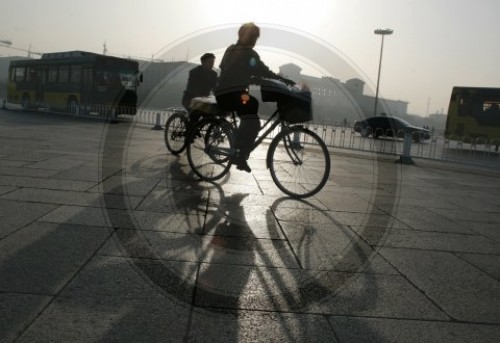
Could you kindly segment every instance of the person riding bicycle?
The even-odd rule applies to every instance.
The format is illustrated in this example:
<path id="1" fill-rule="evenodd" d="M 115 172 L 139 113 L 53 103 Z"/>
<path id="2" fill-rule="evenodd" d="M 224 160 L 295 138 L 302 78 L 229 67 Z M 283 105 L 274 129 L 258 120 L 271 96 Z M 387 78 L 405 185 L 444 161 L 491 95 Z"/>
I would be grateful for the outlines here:
<path id="1" fill-rule="evenodd" d="M 215 55 L 211 53 L 206 53 L 201 56 L 201 65 L 190 70 L 187 85 L 182 98 L 182 104 L 189 113 L 192 99 L 198 97 L 204 97 L 209 95 L 214 89 L 216 85 L 218 76 L 217 73 L 213 69 L 215 61 Z M 199 119 L 200 115 L 193 110 L 190 114 L 190 124 L 196 123 Z"/>
<path id="2" fill-rule="evenodd" d="M 287 84 L 292 85 L 296 83 L 272 72 L 261 60 L 257 52 L 253 49 L 260 35 L 260 28 L 253 23 L 246 23 L 241 26 L 238 32 L 238 42 L 229 46 L 226 50 L 221 61 L 220 66 L 221 73 L 214 91 L 218 105 L 225 110 L 232 111 L 236 111 L 241 120 L 240 124 L 235 136 L 235 146 L 237 150 L 237 155 L 233 158 L 233 162 L 239 170 L 243 170 L 247 172 L 252 172 L 247 162 L 254 143 L 260 129 L 260 121 L 258 115 L 258 110 L 259 104 L 257 99 L 249 94 L 249 87 L 252 77 L 262 77 L 281 80 Z"/>

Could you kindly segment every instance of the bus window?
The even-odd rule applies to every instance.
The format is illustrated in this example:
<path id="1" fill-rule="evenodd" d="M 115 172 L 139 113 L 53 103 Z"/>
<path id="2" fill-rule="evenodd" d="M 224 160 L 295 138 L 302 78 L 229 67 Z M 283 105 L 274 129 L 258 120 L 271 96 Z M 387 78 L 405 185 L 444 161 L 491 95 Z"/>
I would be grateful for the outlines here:
<path id="1" fill-rule="evenodd" d="M 460 97 L 460 99 L 458 111 L 458 116 L 465 117 L 475 117 L 479 116 L 482 111 L 482 101 L 478 100 L 477 97 L 473 96 L 466 96 L 464 95 Z"/>
<path id="2" fill-rule="evenodd" d="M 122 87 L 122 83 L 120 75 L 114 72 L 106 71 L 96 71 L 96 84 L 98 92 L 104 92 L 115 91 Z"/>
<path id="3" fill-rule="evenodd" d="M 37 76 L 35 68 L 29 67 L 27 73 L 27 81 L 32 82 L 36 81 L 37 80 Z"/>
<path id="4" fill-rule="evenodd" d="M 107 80 L 110 88 L 111 87 L 113 89 L 120 88 L 123 86 L 121 76 L 118 74 L 114 72 L 110 72 L 108 73 L 107 74 Z"/>
<path id="5" fill-rule="evenodd" d="M 73 83 L 77 84 L 81 82 L 81 68 L 78 66 L 73 66 L 71 67 L 70 78 L 70 82 Z"/>
<path id="6" fill-rule="evenodd" d="M 489 127 L 498 127 L 500 123 L 500 110 L 498 101 L 499 100 L 495 101 L 488 100 L 483 102 L 481 110 L 481 114 L 477 121 L 479 125 Z"/>
<path id="7" fill-rule="evenodd" d="M 101 71 L 97 71 L 95 74 L 95 82 L 96 88 L 98 92 L 105 92 L 107 89 L 108 79 L 107 81 L 106 73 Z"/>
<path id="8" fill-rule="evenodd" d="M 485 114 L 490 115 L 499 115 L 500 113 L 500 104 L 495 102 L 485 102 L 483 105 L 483 110 Z"/>
<path id="9" fill-rule="evenodd" d="M 61 66 L 59 67 L 58 78 L 58 82 L 61 83 L 65 83 L 69 82 L 69 66 Z"/>
<path id="10" fill-rule="evenodd" d="M 119 79 L 120 77 L 121 86 L 127 89 L 134 89 L 136 86 L 136 79 L 135 75 L 131 73 L 121 72 L 118 75 Z"/>
<path id="11" fill-rule="evenodd" d="M 14 80 L 17 81 L 24 81 L 25 79 L 25 74 L 26 68 L 22 67 L 17 67 L 16 69 L 15 67 Z"/>
<path id="12" fill-rule="evenodd" d="M 48 74 L 47 82 L 52 83 L 58 82 L 57 81 L 57 67 L 49 67 Z"/>

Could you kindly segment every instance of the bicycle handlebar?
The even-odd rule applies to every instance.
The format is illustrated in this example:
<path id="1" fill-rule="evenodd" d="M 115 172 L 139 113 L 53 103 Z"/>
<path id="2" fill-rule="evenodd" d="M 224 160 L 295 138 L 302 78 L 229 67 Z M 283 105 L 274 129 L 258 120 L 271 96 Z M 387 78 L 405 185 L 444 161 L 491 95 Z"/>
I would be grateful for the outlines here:
<path id="1" fill-rule="evenodd" d="M 280 89 L 289 89 L 287 90 L 293 89 L 300 90 L 301 87 L 298 85 L 292 80 L 286 79 L 287 78 L 278 79 L 262 77 L 253 77 L 251 78 L 252 84 L 262 86 L 262 85 L 266 86 L 270 86 L 274 88 Z"/>

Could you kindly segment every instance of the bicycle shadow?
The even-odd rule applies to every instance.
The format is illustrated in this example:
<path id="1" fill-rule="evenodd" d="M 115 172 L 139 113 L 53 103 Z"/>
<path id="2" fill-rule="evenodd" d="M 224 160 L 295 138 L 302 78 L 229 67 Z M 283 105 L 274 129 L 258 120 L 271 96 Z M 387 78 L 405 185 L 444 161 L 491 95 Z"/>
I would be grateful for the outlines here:
<path id="1" fill-rule="evenodd" d="M 178 264 L 171 264 L 152 242 L 162 237 L 147 238 L 138 230 L 117 236 L 126 253 L 151 260 L 147 262 L 134 260 L 135 268 L 151 282 L 159 286 L 165 294 L 190 308 L 189 324 L 186 328 L 186 338 L 192 332 L 204 329 L 210 331 L 214 323 L 224 324 L 231 338 L 235 339 L 245 324 L 238 320 L 236 313 L 247 310 L 260 310 L 276 312 L 310 313 L 312 309 L 335 296 L 339 299 L 339 292 L 358 276 L 356 272 L 363 269 L 370 260 L 369 255 L 362 245 L 355 242 L 348 248 L 343 259 L 335 263 L 347 269 L 342 273 L 329 269 L 320 269 L 308 274 L 303 272 L 305 261 L 285 245 L 274 245 L 271 250 L 251 231 L 243 202 L 249 194 L 237 193 L 226 196 L 223 187 L 227 179 L 215 184 L 204 183 L 203 187 L 192 182 L 192 178 L 180 159 L 170 164 L 165 174 L 173 191 L 165 201 L 175 205 L 176 213 L 183 214 L 199 210 L 198 202 L 191 202 L 184 196 L 187 191 L 193 199 L 207 198 L 202 231 L 196 229 L 197 235 L 181 235 L 177 237 L 168 237 L 168 246 L 180 250 L 195 250 L 196 268 L 179 268 Z M 327 222 L 338 227 L 343 227 L 335 218 L 329 217 L 318 207 L 306 201 L 299 201 L 288 198 L 279 198 L 265 211 L 265 221 L 270 237 L 283 237 L 283 231 L 280 226 L 276 212 L 286 200 L 324 215 Z M 313 336 L 312 325 L 308 324 L 294 328 L 288 327 L 285 320 L 282 329 L 289 338 Z M 349 300 L 357 307 L 372 307 L 377 299 L 376 287 L 371 287 L 371 292 Z M 307 245 L 318 229 L 312 222 L 297 240 L 300 244 Z M 278 268 L 283 266 L 279 264 L 293 259 L 296 263 L 292 268 Z M 363 282 L 373 282 L 369 273 Z M 219 203 L 213 204 L 212 199 L 217 199 Z M 236 231 L 242 227 L 243 234 Z M 312 253 L 303 252 L 305 257 Z"/>
<path id="2" fill-rule="evenodd" d="M 328 212 L 308 200 L 284 197 L 274 201 L 266 215 L 277 218 L 284 233 L 302 270 L 307 272 L 307 276 L 296 279 L 299 290 L 294 294 L 285 293 L 282 295 L 287 301 L 288 308 L 295 311 L 305 311 L 320 307 L 326 299 L 332 299 L 336 297 L 363 273 L 371 274 L 375 251 L 348 226 L 339 221 Z M 369 308 L 377 302 L 376 292 L 367 297 L 358 297 L 350 300 L 353 307 L 364 308 Z M 301 214 L 295 214 L 301 210 L 314 212 L 315 218 L 311 219 Z M 299 204 L 296 208 L 285 206 L 284 211 L 281 205 L 287 202 Z M 293 218 L 287 218 L 287 212 L 292 213 Z M 302 216 L 296 219 L 295 216 Z"/>
<path id="3" fill-rule="evenodd" d="M 244 203 L 249 195 L 244 193 L 225 194 L 226 179 L 219 183 L 196 183 L 181 159 L 170 165 L 165 173 L 166 178 L 172 177 L 169 184 L 173 190 L 165 201 L 175 205 L 176 212 L 184 219 L 186 213 L 199 210 L 199 203 L 186 198 L 184 193 L 189 193 L 192 200 L 206 197 L 206 208 L 203 222 L 195 221 L 189 225 L 203 225 L 202 231 L 196 229 L 197 234 L 163 238 L 169 240 L 168 246 L 178 250 L 196 250 L 196 268 L 170 263 L 152 242 L 162 237 L 145 238 L 142 232 L 135 230 L 131 237 L 119 236 L 121 243 L 126 245 L 125 250 L 137 257 L 144 256 L 151 260 L 146 262 L 142 259 L 134 260 L 135 268 L 151 282 L 157 285 L 168 298 L 172 298 L 190 309 L 189 323 L 186 327 L 186 337 L 192 337 L 192 332 L 210 332 L 216 327 L 225 327 L 226 340 L 236 340 L 248 325 L 237 313 L 254 310 L 267 311 L 282 319 L 280 312 L 301 313 L 329 313 L 328 307 L 323 303 L 333 301 L 350 303 L 350 308 L 360 309 L 373 307 L 377 301 L 377 287 L 361 288 L 367 292 L 351 297 L 341 291 L 355 281 L 367 284 L 376 282 L 372 274 L 365 274 L 361 280 L 356 280 L 362 275 L 357 272 L 369 269 L 370 253 L 361 242 L 353 241 L 344 253 L 341 260 L 326 259 L 324 265 L 334 261 L 336 265 L 304 272 L 310 261 L 304 260 L 313 255 L 312 251 L 303 250 L 301 256 L 282 245 L 265 246 L 264 240 L 253 233 Z M 283 206 L 293 212 L 295 208 L 307 209 L 321 215 L 328 225 L 348 230 L 345 226 L 310 202 L 283 197 L 276 200 L 262 215 L 269 237 L 283 237 L 283 220 L 278 212 Z M 295 322 L 293 326 L 286 320 L 282 320 L 279 325 L 285 336 L 291 339 L 314 337 L 315 324 Z M 297 246 L 304 246 L 312 249 L 311 241 L 321 228 L 317 222 L 305 223 L 298 221 L 297 225 L 302 226 L 300 234 L 296 238 Z M 286 270 L 278 267 L 282 262 L 296 259 L 299 265 Z"/>

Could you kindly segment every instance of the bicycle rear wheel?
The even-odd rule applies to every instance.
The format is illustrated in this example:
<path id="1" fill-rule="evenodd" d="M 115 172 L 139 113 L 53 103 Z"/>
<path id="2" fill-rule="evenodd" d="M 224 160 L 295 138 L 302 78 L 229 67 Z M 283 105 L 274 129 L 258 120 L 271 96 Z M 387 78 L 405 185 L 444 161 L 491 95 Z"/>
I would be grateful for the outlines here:
<path id="1" fill-rule="evenodd" d="M 186 117 L 185 113 L 178 112 L 171 115 L 167 121 L 165 125 L 164 138 L 166 147 L 172 154 L 177 155 L 181 153 L 185 149 L 186 145 L 186 134 L 187 130 L 186 123 Z"/>
<path id="2" fill-rule="evenodd" d="M 233 140 L 231 126 L 227 121 L 210 118 L 201 121 L 194 126 L 188 138 L 187 153 L 188 161 L 195 174 L 205 181 L 214 181 L 223 177 L 229 170 L 231 166 L 230 158 L 233 146 Z"/>
<path id="3" fill-rule="evenodd" d="M 273 139 L 269 148 L 268 157 L 268 164 L 272 178 L 277 187 L 288 195 L 297 198 L 304 198 L 312 196 L 321 190 L 326 183 L 330 173 L 331 163 L 329 153 L 325 144 L 317 134 L 301 126 L 286 127 Z"/>

